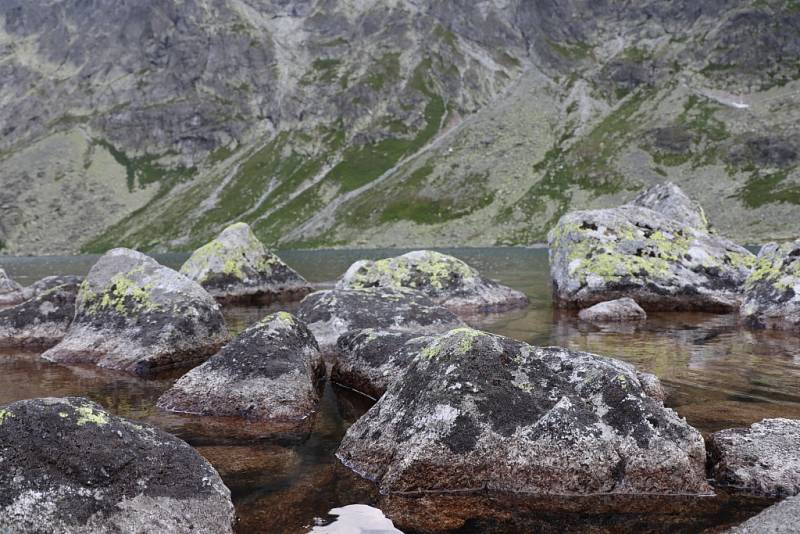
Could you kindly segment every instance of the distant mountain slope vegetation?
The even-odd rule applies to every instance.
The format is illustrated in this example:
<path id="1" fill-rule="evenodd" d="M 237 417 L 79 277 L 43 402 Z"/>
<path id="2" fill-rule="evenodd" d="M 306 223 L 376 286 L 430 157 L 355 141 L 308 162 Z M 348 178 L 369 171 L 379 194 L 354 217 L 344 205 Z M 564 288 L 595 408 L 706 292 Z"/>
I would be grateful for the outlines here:
<path id="1" fill-rule="evenodd" d="M 247 221 L 262 240 L 279 247 L 531 244 L 542 241 L 549 227 L 568 209 L 614 205 L 653 182 L 672 179 L 706 206 L 711 222 L 724 233 L 749 242 L 800 235 L 800 125 L 800 2 L 753 0 L 664 1 L 514 0 L 427 2 L 404 0 L 6 0 L 0 8 L 0 254 L 94 252 L 120 245 L 155 251 L 192 249 L 235 221 Z"/>

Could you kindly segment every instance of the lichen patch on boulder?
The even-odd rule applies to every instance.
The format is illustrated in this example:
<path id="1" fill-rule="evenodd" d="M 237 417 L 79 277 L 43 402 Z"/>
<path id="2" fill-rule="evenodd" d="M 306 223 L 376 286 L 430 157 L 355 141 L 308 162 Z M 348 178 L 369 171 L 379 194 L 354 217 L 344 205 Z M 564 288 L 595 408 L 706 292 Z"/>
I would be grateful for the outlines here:
<path id="1" fill-rule="evenodd" d="M 754 268 L 744 284 L 744 300 L 740 309 L 740 314 L 744 321 L 752 326 L 782 329 L 800 329 L 800 240 L 780 245 L 773 243 L 764 245 L 758 255 Z"/>

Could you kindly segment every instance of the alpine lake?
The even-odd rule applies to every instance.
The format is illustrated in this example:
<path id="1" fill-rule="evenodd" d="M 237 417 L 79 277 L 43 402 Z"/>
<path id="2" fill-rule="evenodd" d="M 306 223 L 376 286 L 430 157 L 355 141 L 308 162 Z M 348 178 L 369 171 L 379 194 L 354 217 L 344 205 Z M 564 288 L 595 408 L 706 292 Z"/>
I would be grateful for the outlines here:
<path id="1" fill-rule="evenodd" d="M 0 351 L 0 405 L 35 397 L 85 396 L 124 417 L 157 425 L 190 443 L 214 465 L 231 491 L 238 515 L 237 532 L 292 533 L 323 532 L 392 532 L 378 508 L 393 517 L 422 517 L 420 523 L 446 528 L 448 518 L 461 512 L 494 506 L 503 509 L 503 520 L 473 520 L 452 529 L 459 532 L 719 532 L 752 516 L 772 502 L 764 499 L 748 499 L 720 493 L 707 497 L 672 495 L 622 498 L 607 496 L 529 498 L 476 495 L 412 496 L 392 498 L 378 495 L 371 484 L 350 473 L 334 456 L 345 430 L 373 404 L 372 400 L 328 382 L 311 431 L 300 436 L 269 432 L 258 438 L 243 438 L 234 426 L 209 428 L 202 419 L 168 414 L 156 408 L 156 400 L 178 376 L 146 380 L 91 366 L 64 366 L 43 361 L 36 352 Z M 526 293 L 532 300 L 527 310 L 473 319 L 472 326 L 540 346 L 556 345 L 618 358 L 659 377 L 668 393 L 666 404 L 705 435 L 724 428 L 746 426 L 763 418 L 782 417 L 800 419 L 800 340 L 792 334 L 750 330 L 738 326 L 736 316 L 695 313 L 654 313 L 642 324 L 599 327 L 578 322 L 576 315 L 559 312 L 552 307 L 547 250 L 534 248 L 441 249 L 460 258 L 488 276 Z M 403 251 L 393 250 L 334 250 L 278 252 L 283 260 L 320 288 L 330 287 L 354 260 L 392 257 Z M 25 285 L 52 274 L 86 274 L 97 257 L 0 257 L 10 276 Z M 297 303 L 264 307 L 225 307 L 224 312 L 231 334 L 236 334 L 271 311 L 295 309 Z M 187 254 L 154 255 L 159 262 L 178 269 Z M 334 516 L 330 510 L 345 507 Z"/>

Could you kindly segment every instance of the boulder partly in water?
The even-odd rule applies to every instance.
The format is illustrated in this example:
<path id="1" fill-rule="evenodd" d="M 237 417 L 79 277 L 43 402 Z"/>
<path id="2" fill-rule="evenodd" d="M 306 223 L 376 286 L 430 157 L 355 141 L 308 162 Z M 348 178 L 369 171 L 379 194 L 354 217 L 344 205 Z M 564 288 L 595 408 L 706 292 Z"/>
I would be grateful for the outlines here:
<path id="1" fill-rule="evenodd" d="M 301 298 L 312 291 L 310 284 L 274 254 L 269 251 L 255 235 L 246 223 L 237 223 L 228 227 L 213 240 L 196 251 L 192 255 L 182 266 L 181 273 L 200 284 L 212 295 L 219 300 L 227 303 L 251 301 L 264 304 L 274 301 L 289 301 Z"/>
<path id="2" fill-rule="evenodd" d="M 18 304 L 24 301 L 25 299 L 22 286 L 9 277 L 4 269 L 0 268 L 0 306 L 9 306 Z"/>
<path id="3" fill-rule="evenodd" d="M 496 312 L 527 307 L 529 300 L 524 294 L 483 276 L 477 270 L 455 257 L 428 250 L 421 250 L 407 253 L 400 256 L 376 261 L 362 260 L 355 263 L 350 267 L 337 284 L 337 289 L 354 289 L 377 287 L 414 289 L 423 292 L 435 303 L 440 304 L 457 313 L 466 314 Z"/>
<path id="4" fill-rule="evenodd" d="M 769 507 L 761 513 L 741 524 L 727 531 L 728 534 L 796 534 L 800 525 L 800 496 L 794 496 L 786 499 Z"/>
<path id="5" fill-rule="evenodd" d="M 15 347 L 48 348 L 60 342 L 64 337 L 74 318 L 76 297 L 79 289 L 79 284 L 74 282 L 67 282 L 42 291 L 38 291 L 36 295 L 22 303 L 12 307 L 0 310 L 0 347 Z"/>
<path id="6" fill-rule="evenodd" d="M 339 337 L 349 331 L 371 328 L 386 330 L 409 331 L 422 335 L 432 333 L 439 333 L 465 324 L 449 310 L 434 303 L 424 293 L 404 288 L 367 288 L 365 289 L 339 289 L 320 291 L 307 296 L 301 303 L 297 311 L 298 318 L 305 322 L 314 334 L 322 351 L 326 353 L 334 350 Z"/>
<path id="7" fill-rule="evenodd" d="M 702 435 L 655 398 L 632 366 L 609 358 L 558 348 L 537 348 L 518 341 L 461 327 L 438 337 L 421 350 L 402 375 L 392 383 L 377 403 L 349 429 L 336 455 L 344 465 L 377 484 L 382 493 L 422 492 L 429 495 L 481 488 L 490 491 L 547 495 L 709 493 L 705 469 L 706 453 Z"/>
<path id="8" fill-rule="evenodd" d="M 89 400 L 81 398 L 46 398 L 20 401 L 0 409 L 0 532 L 31 533 L 48 532 L 115 533 L 120 532 L 231 533 L 234 519 L 234 510 L 229 491 L 213 467 L 185 442 L 154 427 L 116 417 Z"/>
<path id="9" fill-rule="evenodd" d="M 740 315 L 746 324 L 756 327 L 800 330 L 800 240 L 792 242 L 781 245 L 773 243 L 764 245 L 758 255 L 755 267 L 744 284 L 745 298 L 740 309 Z"/>
<path id="10" fill-rule="evenodd" d="M 614 322 L 637 321 L 645 320 L 647 316 L 646 312 L 632 299 L 627 297 L 611 301 L 602 302 L 588 308 L 584 309 L 579 312 L 579 319 L 583 321 L 592 322 Z"/>
<path id="11" fill-rule="evenodd" d="M 65 337 L 60 343 L 43 354 L 44 359 L 62 363 L 92 363 L 99 366 L 146 376 L 168 369 L 194 366 L 217 351 L 228 338 L 227 330 L 218 304 L 202 287 L 175 271 L 161 265 L 148 256 L 129 249 L 115 249 L 102 256 L 92 268 L 83 283 L 77 297 L 75 317 Z"/>
<path id="12" fill-rule="evenodd" d="M 663 213 L 633 203 L 617 208 L 573 212 L 563 216 L 548 236 L 554 299 L 557 306 L 569 308 L 585 308 L 601 302 L 626 297 L 632 298 L 646 311 L 689 310 L 715 312 L 737 311 L 741 302 L 744 283 L 755 263 L 755 256 L 744 248 L 722 237 L 673 218 L 674 210 Z M 657 203 L 648 203 L 655 208 L 664 207 Z"/>
<path id="13" fill-rule="evenodd" d="M 308 328 L 289 313 L 280 312 L 268 316 L 244 331 L 203 364 L 184 375 L 158 400 L 158 407 L 170 411 L 208 416 L 244 418 L 251 421 L 304 420 L 316 410 L 319 399 L 318 385 L 325 372 L 325 366 L 316 341 Z"/>
<path id="14" fill-rule="evenodd" d="M 56 287 L 65 285 L 74 286 L 78 286 L 83 282 L 83 277 L 75 275 L 55 275 L 42 278 L 29 286 L 23 287 L 23 295 L 26 300 L 31 299 Z"/>

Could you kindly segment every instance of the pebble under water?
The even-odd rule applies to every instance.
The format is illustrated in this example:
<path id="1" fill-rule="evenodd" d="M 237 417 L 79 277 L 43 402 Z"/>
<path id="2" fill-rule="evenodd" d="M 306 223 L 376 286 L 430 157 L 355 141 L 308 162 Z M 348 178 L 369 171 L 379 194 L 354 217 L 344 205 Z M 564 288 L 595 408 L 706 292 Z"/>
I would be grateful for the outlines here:
<path id="1" fill-rule="evenodd" d="M 597 532 L 717 532 L 752 515 L 769 504 L 769 500 L 733 498 L 722 494 L 713 497 L 613 498 L 598 496 L 565 499 L 477 495 L 449 495 L 436 500 L 417 495 L 380 499 L 371 486 L 343 468 L 333 456 L 348 426 L 370 407 L 372 400 L 328 383 L 310 434 L 299 437 L 278 433 L 257 441 L 247 437 L 262 430 L 238 423 L 210 426 L 203 419 L 166 414 L 155 408 L 155 401 L 177 377 L 147 380 L 88 366 L 64 366 L 40 360 L 38 352 L 0 351 L 0 405 L 27 398 L 76 395 L 89 397 L 119 415 L 155 424 L 191 443 L 215 466 L 231 490 L 239 519 L 237 532 L 293 533 L 321 532 L 398 532 L 376 507 L 381 507 L 393 517 L 422 517 L 417 523 L 443 528 L 463 511 L 492 507 L 506 511 L 504 523 L 473 521 L 460 528 L 459 532 L 506 532 L 510 531 Z M 705 435 L 723 428 L 747 425 L 767 417 L 800 418 L 800 344 L 794 335 L 740 329 L 735 316 L 692 313 L 652 313 L 646 323 L 599 328 L 579 323 L 574 315 L 558 313 L 552 309 L 546 249 L 491 248 L 442 250 L 468 262 L 484 274 L 524 292 L 532 299 L 528 310 L 476 319 L 472 326 L 538 345 L 557 345 L 619 358 L 659 377 L 670 395 L 666 403 Z M 356 259 L 395 256 L 398 250 L 340 250 L 332 251 L 287 251 L 279 255 L 310 281 L 328 287 Z M 5 258 L 0 262 L 14 279 L 25 285 L 50 274 L 86 274 L 96 258 L 84 257 Z M 227 323 L 234 334 L 269 312 L 297 305 L 256 308 L 231 307 L 225 310 Z M 187 255 L 155 256 L 163 264 L 177 268 Z"/>

